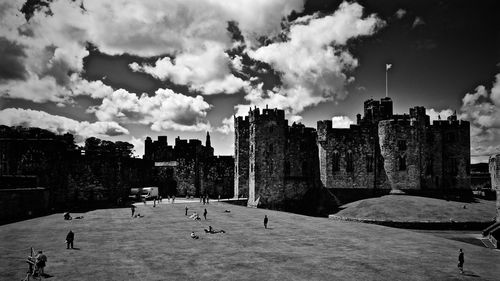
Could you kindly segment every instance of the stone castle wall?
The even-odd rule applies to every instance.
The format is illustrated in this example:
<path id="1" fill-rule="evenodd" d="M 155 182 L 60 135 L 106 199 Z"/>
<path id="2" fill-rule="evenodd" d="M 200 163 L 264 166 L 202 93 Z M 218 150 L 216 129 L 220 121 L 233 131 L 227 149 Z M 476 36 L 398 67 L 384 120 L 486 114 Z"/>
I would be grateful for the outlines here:
<path id="1" fill-rule="evenodd" d="M 377 136 L 366 126 L 353 126 L 349 129 L 335 129 L 331 127 L 331 121 L 318 121 L 318 139 L 320 168 L 321 174 L 320 178 L 323 185 L 328 188 L 345 189 L 380 188 L 384 187 L 384 179 L 378 180 L 377 176 L 380 171 L 380 163 L 377 163 L 378 158 L 377 143 Z"/>
<path id="2" fill-rule="evenodd" d="M 234 146 L 235 144 L 234 165 L 234 197 L 248 197 L 249 165 L 249 130 L 250 130 L 249 126 L 248 117 L 243 118 L 241 117 L 235 117 L 234 121 L 235 131 L 234 136 L 235 134 Z"/>
<path id="3" fill-rule="evenodd" d="M 424 134 L 421 124 L 411 124 L 407 121 L 384 120 L 379 122 L 379 139 L 382 157 L 384 158 L 384 168 L 390 185 L 392 189 L 402 190 L 411 189 L 421 189 L 421 176 L 425 164 L 421 157 L 424 153 L 423 148 L 420 144 L 423 139 L 422 135 Z"/>
<path id="4" fill-rule="evenodd" d="M 490 156 L 489 161 L 489 170 L 491 179 L 491 183 L 492 189 L 496 190 L 496 218 L 497 222 L 500 222 L 500 154 L 498 154 Z"/>

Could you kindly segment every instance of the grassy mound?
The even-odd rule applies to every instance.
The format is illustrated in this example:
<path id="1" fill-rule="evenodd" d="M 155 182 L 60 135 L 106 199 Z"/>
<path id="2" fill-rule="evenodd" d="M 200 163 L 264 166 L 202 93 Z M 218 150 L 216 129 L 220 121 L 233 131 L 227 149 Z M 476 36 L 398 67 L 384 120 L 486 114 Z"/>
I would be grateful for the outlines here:
<path id="1" fill-rule="evenodd" d="M 341 206 L 342 210 L 334 214 L 343 217 L 365 219 L 381 220 L 404 221 L 419 221 L 448 222 L 452 220 L 456 222 L 488 222 L 494 220 L 496 210 L 494 201 L 479 200 L 473 203 L 466 203 L 432 198 L 402 195 L 387 195 L 385 196 L 361 200 Z"/>
<path id="2" fill-rule="evenodd" d="M 406 230 L 366 224 L 335 221 L 325 218 L 310 217 L 268 210 L 254 209 L 214 202 L 207 206 L 208 220 L 194 221 L 184 216 L 184 204 L 163 204 L 158 207 L 139 205 L 137 210 L 144 218 L 130 218 L 130 209 L 107 209 L 72 215 L 84 215 L 82 220 L 63 221 L 61 213 L 16 223 L 0 226 L 0 280 L 21 280 L 26 270 L 25 258 L 29 247 L 43 249 L 48 258 L 46 273 L 52 275 L 49 281 L 68 280 L 305 280 L 446 280 L 469 277 L 459 275 L 457 267 L 458 248 L 464 248 L 466 260 L 465 266 L 466 274 L 481 279 L 494 280 L 500 276 L 500 252 L 470 244 Z M 75 246 L 79 250 L 66 250 L 64 239 L 70 228 L 75 234 Z M 225 230 L 225 234 L 205 234 L 203 229 L 209 226 Z M 197 203 L 191 203 L 189 212 L 195 211 L 202 212 L 204 207 Z M 263 215 L 269 216 L 269 229 L 263 229 Z M 190 238 L 191 231 L 195 231 L 200 237 L 197 241 Z"/>

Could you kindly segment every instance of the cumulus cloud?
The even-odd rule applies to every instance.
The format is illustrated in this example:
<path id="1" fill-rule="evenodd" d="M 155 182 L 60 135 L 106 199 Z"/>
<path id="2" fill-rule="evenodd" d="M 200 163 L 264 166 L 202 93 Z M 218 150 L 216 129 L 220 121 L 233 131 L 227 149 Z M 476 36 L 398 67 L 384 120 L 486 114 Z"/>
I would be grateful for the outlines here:
<path id="1" fill-rule="evenodd" d="M 115 122 L 102 122 L 100 121 L 92 123 L 85 121 L 78 121 L 65 117 L 56 115 L 52 115 L 47 112 L 27 109 L 13 108 L 8 108 L 6 109 L 0 110 L 0 121 L 2 125 L 11 126 L 38 127 L 59 134 L 70 133 L 76 136 L 80 136 L 85 138 L 93 136 L 113 136 L 129 134 L 129 131 Z"/>
<path id="2" fill-rule="evenodd" d="M 329 100 L 343 99 L 347 93 L 345 89 L 346 84 L 351 80 L 348 73 L 358 66 L 358 60 L 350 53 L 346 47 L 348 40 L 364 36 L 369 36 L 384 25 L 383 21 L 373 14 L 363 18 L 363 7 L 356 3 L 343 2 L 335 13 L 322 17 L 318 14 L 301 17 L 290 23 L 286 42 L 276 42 L 248 52 L 253 59 L 267 63 L 281 74 L 282 86 L 278 91 L 268 92 L 261 91 L 261 96 L 250 92 L 246 98 L 253 104 L 260 105 L 267 104 L 289 110 L 292 114 L 300 112 L 305 108 Z"/>
<path id="3" fill-rule="evenodd" d="M 152 130 L 159 131 L 169 129 L 184 131 L 204 131 L 210 129 L 210 125 L 206 120 L 207 111 L 210 109 L 210 105 L 201 96 L 191 97 L 176 93 L 169 89 L 158 89 L 152 97 L 142 93 L 140 97 L 123 89 L 119 89 L 103 99 L 102 103 L 98 106 L 93 107 L 88 111 L 94 113 L 100 121 L 110 121 L 114 120 L 129 123 L 139 123 L 149 125 Z"/>
<path id="4" fill-rule="evenodd" d="M 131 140 L 129 142 L 134 146 L 133 151 L 133 156 L 138 157 L 142 157 L 144 154 L 145 145 L 144 144 L 146 136 L 144 136 L 141 138 L 136 138 L 132 136 Z"/>
<path id="5" fill-rule="evenodd" d="M 498 144 L 500 143 L 500 74 L 497 74 L 490 90 L 482 85 L 478 86 L 473 93 L 468 93 L 463 97 L 461 111 L 459 118 L 469 121 L 471 124 L 471 154 L 473 158 L 481 159 L 481 161 L 487 160 L 487 155 L 500 152 Z"/>
<path id="6" fill-rule="evenodd" d="M 234 132 L 234 118 L 232 117 L 228 117 L 230 118 L 224 118 L 222 121 L 222 125 L 216 129 L 217 131 L 227 135 L 228 134 Z"/>
<path id="7" fill-rule="evenodd" d="M 454 111 L 450 109 L 436 110 L 432 108 L 430 109 L 426 109 L 426 113 L 430 118 L 431 121 L 438 120 L 445 120 L 454 113 Z"/>
<path id="8" fill-rule="evenodd" d="M 231 39 L 227 31 L 228 21 L 237 21 L 244 36 L 271 36 L 279 31 L 282 18 L 288 15 L 294 10 L 300 12 L 303 8 L 303 0 L 260 0 L 256 1 L 236 0 L 229 3 L 211 0 L 132 1 L 128 0 L 106 1 L 95 0 L 77 1 L 56 0 L 40 3 L 32 2 L 38 7 L 31 9 L 21 9 L 26 0 L 0 2 L 0 48 L 4 45 L 8 48 L 3 59 L 12 62 L 10 70 L 0 67 L 3 78 L 26 78 L 16 81 L 3 82 L 0 91 L 0 96 L 32 100 L 36 102 L 47 102 L 68 103 L 76 91 L 73 86 L 69 73 L 81 74 L 83 70 L 83 59 L 88 55 L 87 46 L 89 42 L 102 52 L 110 55 L 129 54 L 144 57 L 171 55 L 175 57 L 204 55 L 203 51 L 206 45 L 218 45 L 217 51 L 231 47 Z M 194 89 L 210 94 L 217 92 L 234 92 L 246 84 L 240 79 L 230 75 L 225 65 L 220 72 L 217 68 L 216 77 L 206 76 L 206 73 L 194 72 L 183 79 L 191 83 Z M 20 10 L 30 11 L 26 15 L 28 23 Z M 34 89 L 44 89 L 43 93 L 31 91 Z M 179 64 L 176 70 L 180 68 L 190 64 Z M 225 55 L 222 51 L 218 56 Z M 199 73 L 203 77 L 196 77 Z"/>
<path id="9" fill-rule="evenodd" d="M 395 14 L 395 15 L 398 19 L 402 19 L 406 14 L 407 13 L 406 10 L 405 10 L 401 8 L 397 10 Z"/>
<path id="10" fill-rule="evenodd" d="M 348 117 L 346 116 L 336 116 L 332 117 L 332 127 L 335 128 L 349 128 L 351 124 L 355 124 L 355 122 Z"/>
<path id="11" fill-rule="evenodd" d="M 414 28 L 418 26 L 423 25 L 425 24 L 424 20 L 420 17 L 416 17 L 412 25 L 412 28 Z"/>
<path id="12" fill-rule="evenodd" d="M 199 50 L 194 53 L 182 53 L 178 55 L 173 59 L 167 56 L 156 61 L 154 66 L 146 64 L 140 65 L 133 63 L 129 65 L 132 70 L 147 73 L 161 80 L 169 80 L 177 84 L 189 85 L 191 89 L 200 91 L 207 95 L 219 93 L 226 93 L 230 94 L 239 91 L 242 87 L 250 85 L 241 79 L 236 77 L 230 73 L 230 60 L 228 56 L 224 51 L 224 46 L 217 43 L 210 42 L 205 44 L 203 49 Z"/>

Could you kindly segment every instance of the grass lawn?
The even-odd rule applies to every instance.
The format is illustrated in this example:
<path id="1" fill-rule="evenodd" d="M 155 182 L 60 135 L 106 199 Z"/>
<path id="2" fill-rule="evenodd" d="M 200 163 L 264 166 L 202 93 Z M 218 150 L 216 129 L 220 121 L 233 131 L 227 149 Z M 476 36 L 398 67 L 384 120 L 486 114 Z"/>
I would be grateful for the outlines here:
<path id="1" fill-rule="evenodd" d="M 0 226 L 0 280 L 22 280 L 27 267 L 24 261 L 30 245 L 37 249 L 43 249 L 48 258 L 46 273 L 54 276 L 45 280 L 89 280 L 93 281 L 120 280 L 500 280 L 500 251 L 421 233 L 368 224 L 335 221 L 327 218 L 316 218 L 281 212 L 248 208 L 214 202 L 207 206 L 209 220 L 200 222 L 188 219 L 184 214 L 184 204 L 164 204 L 156 208 L 140 205 L 137 211 L 146 217 L 131 219 L 129 208 L 98 210 L 84 213 L 82 220 L 63 221 L 62 213 Z M 464 248 L 466 275 L 459 275 L 457 267 L 458 248 Z M 79 250 L 66 250 L 64 242 L 66 234 L 71 229 L 75 234 L 75 246 Z M 205 234 L 202 229 L 209 226 L 225 230 L 226 234 Z M 201 213 L 204 207 L 197 203 L 190 203 L 190 212 L 195 210 Z M 262 221 L 265 214 L 269 217 L 269 229 L 264 229 Z M 189 237 L 190 231 L 196 231 L 201 239 L 195 241 Z M 224 213 L 224 209 L 230 209 L 232 213 Z"/>
<path id="2" fill-rule="evenodd" d="M 406 221 L 435 221 L 448 222 L 452 220 L 456 222 L 468 222 L 472 221 L 481 222 L 487 222 L 495 220 L 496 212 L 495 201 L 490 201 L 478 199 L 476 203 L 467 203 L 415 196 L 399 195 L 387 195 L 380 197 L 361 200 L 347 204 L 342 206 L 343 210 L 339 211 L 335 215 L 346 217 L 381 220 Z"/>

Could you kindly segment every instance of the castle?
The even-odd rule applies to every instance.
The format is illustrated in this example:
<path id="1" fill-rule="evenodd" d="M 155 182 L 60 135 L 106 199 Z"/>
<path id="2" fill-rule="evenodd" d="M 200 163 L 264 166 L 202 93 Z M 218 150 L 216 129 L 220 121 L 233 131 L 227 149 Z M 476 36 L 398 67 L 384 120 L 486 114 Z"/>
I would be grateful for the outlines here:
<path id="1" fill-rule="evenodd" d="M 388 96 L 379 101 L 370 99 L 364 102 L 364 115 L 358 114 L 356 124 L 345 129 L 333 128 L 331 120 L 317 121 L 317 129 L 306 127 L 300 124 L 289 126 L 282 110 L 265 108 L 262 112 L 257 108 L 251 109 L 247 117 L 235 117 L 235 174 L 234 191 L 235 195 L 249 196 L 248 205 L 284 209 L 293 202 L 300 202 L 311 191 L 325 189 L 341 202 L 346 202 L 370 196 L 399 192 L 446 196 L 470 194 L 470 123 L 457 119 L 456 113 L 445 120 L 436 120 L 431 124 L 424 107 L 415 107 L 410 109 L 409 114 L 394 114 L 392 100 Z"/>
<path id="2" fill-rule="evenodd" d="M 217 198 L 219 195 L 223 198 L 233 197 L 234 160 L 232 156 L 214 156 L 214 150 L 211 144 L 210 135 L 207 131 L 205 146 L 200 140 L 194 139 L 186 140 L 176 137 L 174 146 L 169 145 L 167 141 L 167 136 L 159 136 L 157 141 L 152 141 L 151 137 L 147 137 L 145 141 L 145 153 L 142 159 L 154 161 L 154 168 L 155 182 L 159 185 L 161 194 L 165 196 L 169 195 L 194 196 L 208 195 L 213 198 Z"/>

